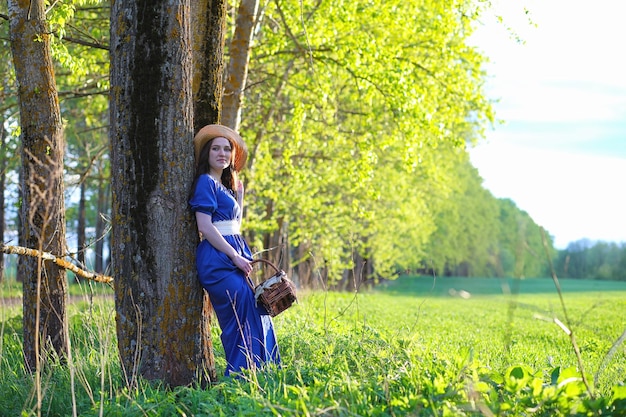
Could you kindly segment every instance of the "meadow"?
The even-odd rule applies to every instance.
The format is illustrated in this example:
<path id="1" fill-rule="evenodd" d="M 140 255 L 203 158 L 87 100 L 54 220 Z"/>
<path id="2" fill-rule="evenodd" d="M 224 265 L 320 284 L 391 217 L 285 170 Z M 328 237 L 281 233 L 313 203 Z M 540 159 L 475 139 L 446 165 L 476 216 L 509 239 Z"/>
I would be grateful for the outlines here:
<path id="1" fill-rule="evenodd" d="M 275 318 L 284 366 L 246 373 L 242 379 L 222 378 L 208 390 L 195 387 L 166 388 L 157 383 L 142 381 L 132 389 L 125 387 L 117 358 L 113 299 L 91 296 L 84 287 L 82 300 L 71 304 L 72 355 L 68 366 L 53 365 L 38 382 L 43 398 L 41 415 L 52 416 L 279 416 L 492 416 L 626 415 L 626 351 L 623 339 L 626 329 L 626 282 L 583 281 L 561 281 L 562 301 L 551 279 L 515 280 L 406 277 L 382 284 L 375 289 L 344 293 L 318 291 L 300 294 L 299 304 Z M 36 416 L 35 381 L 24 369 L 21 348 L 21 307 L 0 304 L 0 416 Z M 224 372 L 224 361 L 217 328 L 212 329 L 218 373 Z"/>

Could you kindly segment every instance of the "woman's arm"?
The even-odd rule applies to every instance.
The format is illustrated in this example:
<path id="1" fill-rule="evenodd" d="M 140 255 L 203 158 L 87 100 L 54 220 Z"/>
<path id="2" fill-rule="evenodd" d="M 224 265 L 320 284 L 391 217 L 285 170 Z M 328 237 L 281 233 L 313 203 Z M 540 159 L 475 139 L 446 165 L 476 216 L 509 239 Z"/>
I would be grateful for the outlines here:
<path id="1" fill-rule="evenodd" d="M 247 275 L 253 270 L 249 260 L 238 254 L 236 251 L 224 238 L 213 224 L 211 215 L 196 211 L 196 218 L 198 229 L 204 239 L 206 239 L 213 247 L 227 255 L 239 269 L 240 269 Z"/>

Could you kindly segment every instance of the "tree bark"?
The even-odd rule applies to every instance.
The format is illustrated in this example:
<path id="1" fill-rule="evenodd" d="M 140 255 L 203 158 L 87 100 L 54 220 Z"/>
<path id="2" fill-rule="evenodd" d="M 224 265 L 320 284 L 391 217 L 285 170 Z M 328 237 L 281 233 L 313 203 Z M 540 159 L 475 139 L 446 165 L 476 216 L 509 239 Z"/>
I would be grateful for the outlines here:
<path id="1" fill-rule="evenodd" d="M 106 267 L 104 260 L 105 224 L 103 217 L 108 214 L 109 201 L 108 198 L 109 194 L 108 185 L 108 181 L 105 181 L 103 174 L 103 165 L 102 161 L 98 161 L 98 166 L 97 199 L 97 212 L 95 234 L 96 238 L 95 249 L 95 272 L 102 273 L 105 271 Z"/>
<path id="2" fill-rule="evenodd" d="M 230 55 L 225 84 L 223 101 L 222 124 L 230 127 L 238 131 L 240 126 L 241 118 L 242 106 L 247 79 L 251 47 L 259 6 L 259 0 L 241 0 L 237 15 L 234 35 L 230 43 L 229 54 Z"/>
<path id="3" fill-rule="evenodd" d="M 224 62 L 224 49 L 226 25 L 226 0 L 211 0 L 209 1 L 198 1 L 192 3 L 193 72 L 194 121 L 194 133 L 208 124 L 220 123 L 221 118 L 221 111 L 223 84 Z M 210 331 L 213 321 L 214 313 L 208 294 L 203 291 L 203 326 L 205 335 L 204 346 L 205 351 L 212 352 L 213 346 Z M 209 375 L 213 378 L 217 377 L 213 355 L 209 354 Z"/>
<path id="4" fill-rule="evenodd" d="M 9 0 L 8 5 L 12 56 L 18 85 L 22 148 L 22 166 L 21 187 L 22 199 L 21 214 L 23 222 L 20 232 L 20 245 L 64 256 L 66 252 L 63 165 L 64 142 L 61 116 L 50 48 L 49 30 L 47 26 L 44 0 L 33 0 L 29 2 Z M 50 345 L 62 359 L 66 357 L 69 342 L 66 311 L 67 297 L 67 283 L 65 270 L 54 264 L 42 262 L 41 258 L 20 257 L 18 264 L 18 275 L 22 277 L 24 290 L 23 301 L 24 349 L 26 367 L 31 370 L 38 369 L 40 356 L 43 349 Z"/>
<path id="5" fill-rule="evenodd" d="M 170 386 L 187 385 L 206 375 L 212 361 L 211 354 L 203 345 L 208 329 L 202 320 L 202 293 L 195 271 L 195 252 L 198 236 L 187 202 L 193 174 L 193 147 L 192 41 L 190 33 L 190 1 L 144 0 L 112 1 L 111 16 L 111 85 L 110 120 L 112 195 L 112 274 L 115 280 L 118 345 L 127 383 L 132 386 L 139 375 L 150 380 L 160 379 Z"/>
<path id="6" fill-rule="evenodd" d="M 77 260 L 81 265 L 85 265 L 86 237 L 86 177 L 83 177 L 80 186 L 80 195 L 78 211 L 77 234 Z"/>
<path id="7" fill-rule="evenodd" d="M 5 227 L 6 223 L 5 214 L 5 196 L 6 174 L 7 167 L 6 132 L 4 128 L 4 119 L 2 117 L 0 127 L 0 242 L 5 242 Z M 4 253 L 0 253 L 0 283 L 4 282 Z"/>
<path id="8" fill-rule="evenodd" d="M 192 11 L 193 45 L 193 81 L 194 111 L 194 128 L 196 132 L 207 124 L 218 123 L 221 119 L 221 107 L 223 92 L 224 56 L 224 49 L 226 25 L 226 0 L 210 0 L 193 2 Z"/>

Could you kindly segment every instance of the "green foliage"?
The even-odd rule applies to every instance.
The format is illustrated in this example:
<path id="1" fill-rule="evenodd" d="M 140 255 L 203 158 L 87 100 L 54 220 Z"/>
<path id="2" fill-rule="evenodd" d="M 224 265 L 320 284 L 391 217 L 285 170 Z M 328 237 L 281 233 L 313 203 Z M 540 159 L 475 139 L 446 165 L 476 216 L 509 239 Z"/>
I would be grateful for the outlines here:
<path id="1" fill-rule="evenodd" d="M 355 415 L 478 416 L 490 413 L 501 416 L 620 415 L 626 411 L 626 392 L 623 387 L 626 359 L 622 348 L 595 379 L 590 374 L 597 371 L 617 334 L 624 331 L 625 283 L 562 281 L 572 328 L 577 335 L 588 379 L 596 381 L 590 394 L 584 385 L 569 338 L 547 318 L 561 316 L 551 280 L 522 280 L 517 293 L 503 293 L 502 281 L 491 279 L 437 279 L 402 277 L 382 291 L 355 294 L 314 292 L 301 295 L 300 303 L 275 319 L 284 365 L 278 369 L 245 373 L 241 379 L 223 378 L 207 390 L 194 387 L 167 388 L 158 383 L 141 380 L 134 389 L 125 388 L 115 348 L 114 313 L 111 301 L 72 305 L 70 325 L 73 353 L 69 368 L 56 364 L 43 374 L 44 406 L 42 415 L 72 415 L 72 368 L 77 412 L 80 416 L 249 415 L 318 415 L 351 416 Z M 21 358 L 21 317 L 18 309 L 1 309 L 2 357 L 0 364 L 0 409 L 8 415 L 33 415 L 33 378 L 25 372 Z M 223 352 L 214 330 L 219 372 L 223 371 Z M 451 296 L 450 288 L 464 289 L 470 297 Z"/>
<path id="2" fill-rule="evenodd" d="M 493 263 L 493 256 L 498 244 L 498 201 L 486 190 L 482 186 L 482 181 L 475 168 L 470 164 L 468 156 L 464 151 L 457 156 L 458 161 L 453 170 L 454 180 L 449 198 L 442 201 L 435 221 L 436 229 L 428 243 L 428 257 L 423 261 L 425 270 L 432 270 L 441 275 L 453 275 L 486 276 L 490 275 Z"/>
<path id="3" fill-rule="evenodd" d="M 345 2 L 279 2 L 268 4 L 251 60 L 250 83 L 256 87 L 247 94 L 243 133 L 251 145 L 251 166 L 246 175 L 249 185 L 248 226 L 260 237 L 284 227 L 293 246 L 303 246 L 329 271 L 332 281 L 345 269 L 351 268 L 354 253 L 373 260 L 378 274 L 389 277 L 396 268 L 419 263 L 423 254 L 423 248 L 434 228 L 433 216 L 438 202 L 447 198 L 453 177 L 450 173 L 457 153 L 469 142 L 478 139 L 484 124 L 492 118 L 489 102 L 482 95 L 482 57 L 465 42 L 478 11 L 471 1 L 444 3 L 424 0 L 416 2 L 393 1 L 379 4 L 367 1 Z"/>
<path id="4" fill-rule="evenodd" d="M 94 226 L 101 207 L 98 207 L 98 189 L 103 182 L 108 183 L 110 178 L 108 152 L 108 78 L 109 56 L 108 46 L 109 30 L 109 2 L 100 0 L 76 0 L 55 5 L 50 14 L 50 21 L 57 38 L 53 46 L 58 67 L 56 71 L 62 113 L 64 118 L 67 149 L 65 160 L 68 216 L 67 221 L 70 226 L 77 220 L 77 190 L 82 182 L 87 182 L 87 225 Z"/>
<path id="5" fill-rule="evenodd" d="M 513 201 L 507 199 L 499 200 L 500 213 L 499 217 L 500 229 L 498 241 L 500 245 L 496 254 L 496 269 L 500 272 L 497 276 L 522 277 L 544 277 L 550 275 L 548 257 L 544 246 L 541 227 L 535 223 L 529 215 L 517 207 Z M 556 255 L 552 247 L 552 238 L 545 234 L 551 259 Z"/>
<path id="6" fill-rule="evenodd" d="M 53 6 L 48 9 L 47 20 L 53 35 L 52 52 L 54 62 L 60 66 L 56 73 L 62 76 L 56 80 L 62 85 L 64 78 L 78 90 L 84 86 L 84 81 L 93 78 L 95 74 L 100 79 L 107 79 L 101 75 L 106 74 L 106 66 L 108 62 L 108 51 L 104 48 L 94 48 L 94 46 L 106 46 L 108 37 L 108 2 L 101 0 L 71 0 L 55 2 Z"/>
<path id="7" fill-rule="evenodd" d="M 52 36 L 52 53 L 55 64 L 54 70 L 64 126 L 67 147 L 64 160 L 66 176 L 66 201 L 68 229 L 73 230 L 72 224 L 77 220 L 77 190 L 81 182 L 87 182 L 87 226 L 93 226 L 101 213 L 106 216 L 107 211 L 98 200 L 98 188 L 109 182 L 108 145 L 108 76 L 109 54 L 108 49 L 110 2 L 102 0 L 71 0 L 54 2 L 48 7 L 47 17 Z M 18 216 L 10 203 L 17 201 L 17 182 L 19 166 L 19 127 L 17 105 L 8 38 L 0 35 L 0 41 L 7 48 L 0 48 L 0 54 L 5 57 L 1 62 L 9 67 L 3 74 L 0 86 L 0 97 L 3 104 L 0 108 L 0 120 L 3 128 L 8 125 L 10 139 L 2 153 L 9 158 L 6 169 L 8 210 L 5 217 L 10 229 L 15 229 L 13 218 Z M 8 28 L 8 22 L 0 26 L 2 31 Z"/>
<path id="8" fill-rule="evenodd" d="M 559 251 L 557 259 L 555 259 L 555 270 L 559 276 L 570 278 L 585 279 L 626 280 L 626 243 L 594 242 L 585 239 L 579 241 L 570 243 L 564 250 Z"/>
<path id="9" fill-rule="evenodd" d="M 466 276 L 525 277 L 544 277 L 550 275 L 548 258 L 543 243 L 541 227 L 535 223 L 527 213 L 521 210 L 510 199 L 497 199 L 482 186 L 482 180 L 477 171 L 471 164 L 466 152 L 459 152 L 450 174 L 453 179 L 448 198 L 439 202 L 434 222 L 436 227 L 427 244 L 426 254 L 419 267 L 410 264 L 410 268 L 426 272 L 434 271 L 438 275 Z M 555 257 L 550 236 L 545 236 L 551 257 Z"/>
<path id="10" fill-rule="evenodd" d="M 9 30 L 9 23 L 0 18 L 0 137 L 3 142 L 0 146 L 0 169 L 5 173 L 16 173 L 20 162 L 19 153 L 20 144 L 18 138 L 20 130 L 15 117 L 18 112 L 17 87 L 12 60 Z M 16 209 L 18 199 L 16 189 L 5 190 L 5 198 L 10 202 L 5 205 L 6 214 L 4 221 L 8 228 L 14 225 L 12 215 Z M 7 3 L 3 1 L 0 5 L 0 14 L 6 14 Z M 14 175 L 15 180 L 18 175 Z"/>

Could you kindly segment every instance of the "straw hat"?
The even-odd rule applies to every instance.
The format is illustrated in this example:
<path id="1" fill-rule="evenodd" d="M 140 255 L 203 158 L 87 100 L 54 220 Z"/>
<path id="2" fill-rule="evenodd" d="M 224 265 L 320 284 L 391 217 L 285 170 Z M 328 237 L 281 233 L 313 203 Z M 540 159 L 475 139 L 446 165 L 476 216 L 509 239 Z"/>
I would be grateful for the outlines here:
<path id="1" fill-rule="evenodd" d="M 226 138 L 231 144 L 233 151 L 233 156 L 232 167 L 238 172 L 244 167 L 247 159 L 247 146 L 239 134 L 230 128 L 222 125 L 213 124 L 205 126 L 197 132 L 194 138 L 195 157 L 196 167 L 198 164 L 199 155 L 204 145 L 213 138 L 220 137 Z"/>

